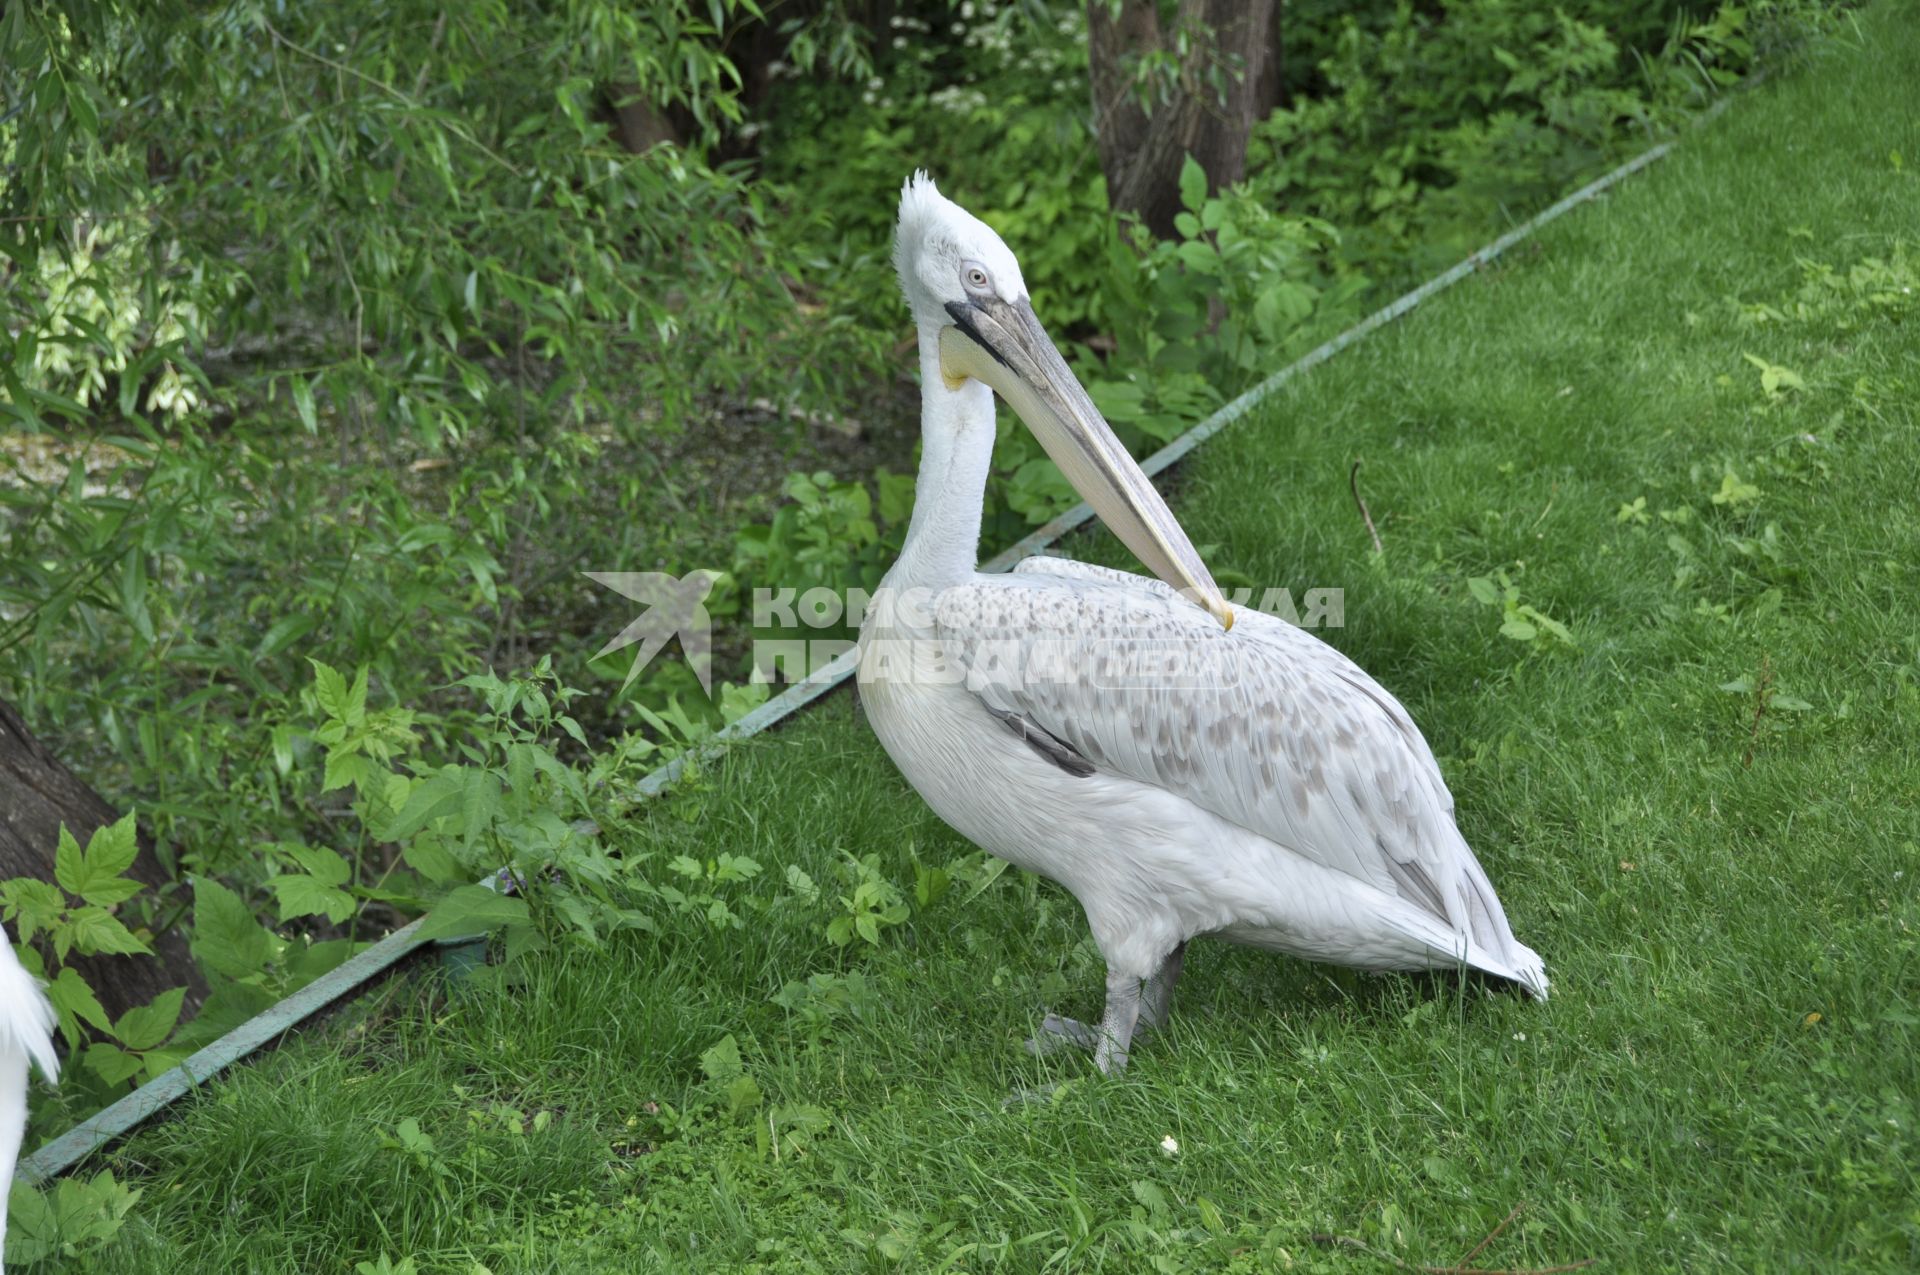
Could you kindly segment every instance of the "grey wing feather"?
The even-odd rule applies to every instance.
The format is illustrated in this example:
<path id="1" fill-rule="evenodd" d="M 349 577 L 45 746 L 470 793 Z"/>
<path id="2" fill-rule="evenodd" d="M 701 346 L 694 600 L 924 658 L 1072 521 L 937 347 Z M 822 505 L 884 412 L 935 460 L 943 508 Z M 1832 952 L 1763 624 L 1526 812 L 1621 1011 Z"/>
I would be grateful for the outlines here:
<path id="1" fill-rule="evenodd" d="M 1453 823 L 1453 804 L 1431 750 L 1404 708 L 1352 661 L 1310 634 L 1273 616 L 1236 607 L 1232 633 L 1158 580 L 1057 558 L 1029 558 L 1008 574 L 942 591 L 934 619 L 943 642 L 967 670 L 969 687 L 995 713 L 1014 713 L 1097 768 L 1163 787 L 1324 866 L 1350 874 L 1425 910 L 1496 955 L 1510 954 L 1516 945 L 1491 884 Z M 1023 650 L 1046 665 L 1007 676 L 1006 651 Z M 1178 677 L 1141 675 L 1157 653 L 1178 662 Z"/>
<path id="2" fill-rule="evenodd" d="M 1031 719 L 1017 712 L 999 709 L 988 705 L 988 712 L 997 719 L 1041 757 L 1069 774 L 1083 778 L 1093 774 L 1096 767 L 1068 744 L 1040 726 Z"/>

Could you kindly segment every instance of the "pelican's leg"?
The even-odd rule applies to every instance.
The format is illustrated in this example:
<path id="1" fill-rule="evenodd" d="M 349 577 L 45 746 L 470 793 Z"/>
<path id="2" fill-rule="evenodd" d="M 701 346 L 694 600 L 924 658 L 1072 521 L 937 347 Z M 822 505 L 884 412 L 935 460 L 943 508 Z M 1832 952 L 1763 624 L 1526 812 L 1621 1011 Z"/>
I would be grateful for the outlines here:
<path id="1" fill-rule="evenodd" d="M 1098 1032 L 1098 1041 L 1095 1051 L 1095 1062 L 1103 1073 L 1110 1074 L 1125 1068 L 1128 1063 L 1130 1042 L 1141 1016 L 1142 980 L 1136 977 L 1115 972 L 1110 968 L 1106 978 L 1107 992 L 1106 1008 Z"/>
<path id="2" fill-rule="evenodd" d="M 1182 943 L 1164 958 L 1156 972 L 1146 982 L 1110 971 L 1107 978 L 1108 996 L 1106 1015 L 1098 1027 L 1049 1012 L 1044 1018 L 1038 1033 L 1025 1044 L 1034 1055 L 1046 1055 L 1067 1047 L 1094 1051 L 1099 1062 L 1103 1049 L 1108 1049 L 1107 1059 L 1114 1056 L 1108 1042 L 1117 1042 L 1119 1065 L 1124 1066 L 1133 1032 L 1162 1026 L 1169 1015 L 1172 992 L 1181 974 L 1186 943 Z M 1116 1024 L 1116 996 L 1135 1007 L 1124 1039 L 1113 1029 Z M 1101 1061 L 1102 1071 L 1110 1069 Z"/>
<path id="3" fill-rule="evenodd" d="M 1169 1016 L 1172 992 L 1181 974 L 1186 944 L 1183 940 L 1165 959 L 1157 972 L 1148 980 L 1142 999 L 1139 1021 L 1141 1030 L 1161 1027 Z"/>

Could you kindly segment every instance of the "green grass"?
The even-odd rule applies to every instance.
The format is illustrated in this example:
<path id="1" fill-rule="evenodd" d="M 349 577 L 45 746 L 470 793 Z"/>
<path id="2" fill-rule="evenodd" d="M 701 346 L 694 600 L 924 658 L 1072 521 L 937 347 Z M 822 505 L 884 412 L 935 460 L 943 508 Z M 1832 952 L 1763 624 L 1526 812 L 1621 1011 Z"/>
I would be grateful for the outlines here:
<path id="1" fill-rule="evenodd" d="M 1095 1013 L 1102 967 L 1071 897 L 1015 872 L 983 886 L 982 860 L 929 815 L 839 696 L 637 816 L 631 844 L 659 856 L 747 854 L 768 871 L 720 889 L 746 928 L 663 915 L 659 933 L 529 962 L 519 985 L 398 981 L 371 1004 L 221 1080 L 103 1158 L 146 1193 L 121 1240 L 85 1267 L 108 1271 L 342 1271 L 385 1254 L 426 1272 L 634 1270 L 1389 1270 L 1383 1258 L 1313 1239 L 1343 1233 L 1411 1263 L 1453 1263 L 1520 1202 L 1526 1210 L 1476 1261 L 1513 1268 L 1597 1258 L 1605 1271 L 1920 1268 L 1914 883 L 1920 876 L 1920 296 L 1899 291 L 1920 271 L 1920 41 L 1911 5 L 1882 4 L 1798 71 L 1748 97 L 1656 168 L 1310 377 L 1187 463 L 1175 484 L 1181 516 L 1216 564 L 1261 584 L 1345 587 L 1347 627 L 1329 635 L 1406 701 L 1442 758 L 1461 816 L 1522 937 L 1548 958 L 1556 993 L 1544 1006 L 1440 978 L 1368 978 L 1218 945 L 1195 945 L 1169 1032 L 1145 1039 L 1124 1079 L 1103 1079 L 1080 1057 L 1030 1059 L 1019 1046 L 1045 1007 Z M 873 945 L 825 942 L 847 855 L 868 856 L 910 897 L 915 865 L 956 866 L 954 887 Z M 1504 570 L 1525 603 L 1569 627 L 1577 649 L 1513 639 L 1467 581 Z M 1814 262 L 1848 271 L 1905 252 L 1888 285 L 1806 286 Z M 1375 560 L 1345 486 L 1353 458 L 1386 550 Z M 1750 353 L 1802 380 L 1769 398 Z M 810 873 L 826 897 L 809 903 L 782 879 L 788 864 Z M 1008 1093 L 1065 1080 L 1051 1102 L 1003 1107 Z M 1721 687 L 1767 670 L 1768 701 Z M 1112 544 L 1089 538 L 1076 551 L 1120 561 Z"/>

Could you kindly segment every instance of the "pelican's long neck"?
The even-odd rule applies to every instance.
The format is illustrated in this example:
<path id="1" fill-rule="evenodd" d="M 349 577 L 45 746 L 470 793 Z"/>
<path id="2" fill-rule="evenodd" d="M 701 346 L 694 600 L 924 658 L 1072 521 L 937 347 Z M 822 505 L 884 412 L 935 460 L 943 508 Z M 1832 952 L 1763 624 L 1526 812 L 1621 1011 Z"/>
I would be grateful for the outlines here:
<path id="1" fill-rule="evenodd" d="M 995 436 L 995 409 L 991 388 L 969 378 L 957 390 L 948 388 L 941 370 L 938 348 L 938 325 L 923 321 L 918 332 L 922 380 L 922 455 L 915 490 L 915 505 L 901 555 L 890 576 L 895 586 L 937 588 L 968 580 L 976 569 L 983 502 Z"/>

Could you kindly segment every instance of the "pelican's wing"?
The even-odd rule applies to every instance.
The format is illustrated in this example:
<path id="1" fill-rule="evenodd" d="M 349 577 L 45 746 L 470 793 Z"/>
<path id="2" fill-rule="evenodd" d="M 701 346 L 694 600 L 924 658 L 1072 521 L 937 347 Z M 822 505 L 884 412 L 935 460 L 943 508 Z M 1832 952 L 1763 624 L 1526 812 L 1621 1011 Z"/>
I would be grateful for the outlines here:
<path id="1" fill-rule="evenodd" d="M 1426 741 L 1403 706 L 1349 658 L 1291 624 L 1267 613 L 1235 608 L 1235 628 L 1271 641 L 1284 652 L 1299 645 L 1340 670 L 1340 676 L 1375 699 L 1415 752 L 1417 760 L 1433 775 L 1448 815 L 1454 810 L 1453 800 L 1440 777 L 1439 766 Z M 1180 600 L 1178 592 L 1160 580 L 1112 568 L 1052 556 L 1038 555 L 1021 560 L 1012 570 L 1017 573 L 1051 576 L 1130 589 L 1148 589 L 1171 602 Z"/>
<path id="2" fill-rule="evenodd" d="M 1533 955 L 1515 941 L 1493 887 L 1453 823 L 1453 804 L 1430 749 L 1404 708 L 1351 660 L 1299 628 L 1264 614 L 1237 607 L 1232 632 L 1159 581 L 1052 557 L 1022 561 L 1013 573 L 941 591 L 933 619 L 943 646 L 966 671 L 967 686 L 993 711 L 1019 714 L 1102 770 L 1160 786 L 1325 867 L 1346 873 L 1427 911 L 1491 955 L 1521 966 Z"/>

